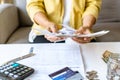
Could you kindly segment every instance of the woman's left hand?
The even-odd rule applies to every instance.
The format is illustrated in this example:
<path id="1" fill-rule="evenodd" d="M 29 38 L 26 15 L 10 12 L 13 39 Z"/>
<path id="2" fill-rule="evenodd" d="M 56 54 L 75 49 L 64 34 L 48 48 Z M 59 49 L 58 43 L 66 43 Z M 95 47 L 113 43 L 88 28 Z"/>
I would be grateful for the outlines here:
<path id="1" fill-rule="evenodd" d="M 84 34 L 91 34 L 91 28 L 89 27 L 83 26 L 81 27 L 77 30 L 76 30 L 75 34 L 79 35 Z M 73 37 L 72 39 L 75 41 L 79 43 L 89 43 L 91 41 L 91 37 Z"/>

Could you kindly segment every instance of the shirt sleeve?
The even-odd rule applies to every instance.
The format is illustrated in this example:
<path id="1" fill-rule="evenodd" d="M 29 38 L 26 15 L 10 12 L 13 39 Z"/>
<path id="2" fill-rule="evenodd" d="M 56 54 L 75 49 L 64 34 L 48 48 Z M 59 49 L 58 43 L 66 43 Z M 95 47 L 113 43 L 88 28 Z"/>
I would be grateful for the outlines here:
<path id="1" fill-rule="evenodd" d="M 34 22 L 33 17 L 34 19 L 34 15 L 38 12 L 46 13 L 45 12 L 44 0 L 27 0 L 27 4 L 26 7 L 28 14 L 33 22 Z"/>
<path id="2" fill-rule="evenodd" d="M 83 14 L 83 17 L 87 15 L 91 15 L 95 17 L 96 18 L 98 18 L 98 15 L 100 10 L 101 4 L 101 0 L 87 0 L 86 3 L 85 10 Z"/>

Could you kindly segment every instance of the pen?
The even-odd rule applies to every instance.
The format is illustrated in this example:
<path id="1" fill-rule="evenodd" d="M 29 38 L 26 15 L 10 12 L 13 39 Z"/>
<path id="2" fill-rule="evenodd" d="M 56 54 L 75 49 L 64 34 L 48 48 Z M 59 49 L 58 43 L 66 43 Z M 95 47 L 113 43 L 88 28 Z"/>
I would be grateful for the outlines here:
<path id="1" fill-rule="evenodd" d="M 34 47 L 31 47 L 29 53 L 33 53 Z"/>
<path id="2" fill-rule="evenodd" d="M 9 61 L 8 61 L 5 63 L 3 64 L 7 64 L 12 62 L 16 62 L 27 58 L 31 57 L 35 55 L 33 52 L 33 49 L 35 48 L 31 47 L 29 53 L 20 57 L 15 58 Z"/>

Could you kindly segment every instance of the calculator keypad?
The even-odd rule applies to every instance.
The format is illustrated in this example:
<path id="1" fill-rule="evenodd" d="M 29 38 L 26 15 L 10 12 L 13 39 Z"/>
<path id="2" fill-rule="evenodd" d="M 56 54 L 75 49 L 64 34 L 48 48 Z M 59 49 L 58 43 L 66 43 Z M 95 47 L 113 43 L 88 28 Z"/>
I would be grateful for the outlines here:
<path id="1" fill-rule="evenodd" d="M 7 65 L 0 66 L 0 76 L 5 77 L 10 79 L 7 80 L 22 80 L 34 72 L 34 69 L 24 65 L 17 63 L 8 63 L 10 64 L 5 64 Z"/>

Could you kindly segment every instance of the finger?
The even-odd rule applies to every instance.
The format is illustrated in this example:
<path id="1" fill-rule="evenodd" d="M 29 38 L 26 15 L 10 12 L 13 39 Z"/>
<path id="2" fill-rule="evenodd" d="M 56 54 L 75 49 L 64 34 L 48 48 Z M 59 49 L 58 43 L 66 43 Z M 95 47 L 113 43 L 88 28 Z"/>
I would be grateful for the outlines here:
<path id="1" fill-rule="evenodd" d="M 44 37 L 48 40 L 52 42 L 56 42 L 55 41 L 66 39 L 62 37 L 58 37 L 46 35 Z"/>
<path id="2" fill-rule="evenodd" d="M 80 40 L 76 40 L 72 39 L 76 42 L 79 43 L 89 43 L 89 41 Z"/>
<path id="3" fill-rule="evenodd" d="M 81 34 L 84 33 L 80 30 L 77 30 L 76 29 L 75 34 Z"/>
<path id="4" fill-rule="evenodd" d="M 78 31 L 79 32 L 83 34 L 86 34 L 91 33 L 91 29 L 87 27 L 83 27 L 83 26 L 79 28 Z"/>
<path id="5" fill-rule="evenodd" d="M 83 38 L 85 41 L 91 41 L 91 38 L 89 37 L 85 38 L 87 37 Z"/>
<path id="6" fill-rule="evenodd" d="M 50 32 L 52 32 L 52 30 L 50 28 L 46 29 Z"/>
<path id="7" fill-rule="evenodd" d="M 91 41 L 87 39 L 86 40 L 83 38 L 72 38 L 73 40 L 79 43 L 87 43 Z"/>
<path id="8" fill-rule="evenodd" d="M 58 31 L 58 29 L 56 25 L 55 25 L 51 27 L 51 29 L 53 33 L 57 33 Z"/>
<path id="9" fill-rule="evenodd" d="M 81 26 L 77 31 L 78 32 L 83 34 L 85 31 Z"/>

